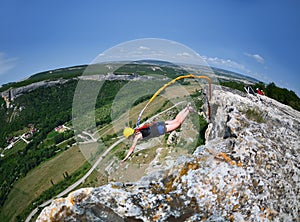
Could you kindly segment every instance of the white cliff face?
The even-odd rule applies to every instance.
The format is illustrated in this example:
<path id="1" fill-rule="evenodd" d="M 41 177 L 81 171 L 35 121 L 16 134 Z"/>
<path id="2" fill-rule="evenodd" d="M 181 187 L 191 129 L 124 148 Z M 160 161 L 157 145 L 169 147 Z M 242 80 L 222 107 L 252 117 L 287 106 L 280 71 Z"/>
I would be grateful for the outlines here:
<path id="1" fill-rule="evenodd" d="M 42 81 L 33 83 L 25 86 L 9 89 L 1 93 L 1 96 L 7 98 L 8 98 L 11 100 L 13 100 L 18 97 L 27 92 L 29 92 L 41 87 L 49 87 L 55 85 L 63 84 L 67 82 L 68 82 L 68 80 L 60 79 L 61 80 L 46 81 Z"/>
<path id="2" fill-rule="evenodd" d="M 37 221 L 198 221 L 202 220 L 213 221 L 295 221 L 299 220 L 300 210 L 300 149 L 299 145 L 300 137 L 300 113 L 267 97 L 261 97 L 261 100 L 238 95 L 227 91 L 215 91 L 214 99 L 211 103 L 213 117 L 206 134 L 206 144 L 197 148 L 192 157 L 181 157 L 175 162 L 173 167 L 160 171 L 160 179 L 153 182 L 150 175 L 133 184 L 113 183 L 97 188 L 87 188 L 74 191 L 66 198 L 54 200 L 51 205 L 43 210 Z"/>

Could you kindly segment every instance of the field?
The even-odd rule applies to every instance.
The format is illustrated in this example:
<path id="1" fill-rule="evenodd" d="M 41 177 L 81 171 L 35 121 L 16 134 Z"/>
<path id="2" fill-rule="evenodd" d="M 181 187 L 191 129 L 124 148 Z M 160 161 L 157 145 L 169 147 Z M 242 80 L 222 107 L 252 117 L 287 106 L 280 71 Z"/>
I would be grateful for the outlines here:
<path id="1" fill-rule="evenodd" d="M 80 151 L 78 146 L 73 146 L 59 155 L 48 161 L 42 164 L 33 170 L 28 173 L 27 176 L 19 180 L 15 185 L 8 197 L 8 199 L 2 209 L 3 211 L 0 216 L 0 221 L 10 221 L 26 208 L 31 202 L 35 199 L 44 191 L 48 189 L 52 186 L 51 181 L 55 184 L 63 180 L 66 173 L 70 174 L 76 170 L 85 163 L 85 159 Z"/>

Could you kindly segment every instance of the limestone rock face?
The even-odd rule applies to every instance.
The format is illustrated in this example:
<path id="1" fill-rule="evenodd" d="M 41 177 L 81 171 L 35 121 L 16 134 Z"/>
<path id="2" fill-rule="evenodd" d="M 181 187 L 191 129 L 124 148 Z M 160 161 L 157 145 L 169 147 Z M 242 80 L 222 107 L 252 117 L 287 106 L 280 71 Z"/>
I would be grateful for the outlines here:
<path id="1" fill-rule="evenodd" d="M 300 149 L 299 145 L 300 137 L 300 113 L 267 97 L 256 97 L 252 98 L 221 90 L 214 92 L 214 98 L 211 102 L 213 117 L 206 133 L 206 144 L 197 148 L 193 155 L 189 157 L 181 157 L 175 161 L 173 167 L 166 169 L 160 169 L 158 179 L 154 180 L 151 174 L 134 183 L 110 183 L 104 186 L 96 188 L 84 188 L 70 193 L 68 197 L 54 200 L 50 206 L 45 208 L 36 221 L 198 221 L 296 221 L 300 219 Z"/>
<path id="2" fill-rule="evenodd" d="M 55 85 L 63 84 L 67 82 L 69 80 L 59 79 L 61 80 L 46 81 L 42 81 L 34 83 L 24 86 L 11 89 L 9 89 L 1 93 L 1 96 L 4 97 L 10 98 L 10 100 L 12 100 L 27 92 L 29 92 L 41 87 L 49 87 Z"/>

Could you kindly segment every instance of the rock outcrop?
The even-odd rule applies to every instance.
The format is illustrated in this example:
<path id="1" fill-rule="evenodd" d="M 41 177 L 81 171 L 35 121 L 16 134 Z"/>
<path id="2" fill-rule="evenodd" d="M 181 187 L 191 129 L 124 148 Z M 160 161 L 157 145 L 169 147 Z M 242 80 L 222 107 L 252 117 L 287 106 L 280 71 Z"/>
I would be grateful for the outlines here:
<path id="1" fill-rule="evenodd" d="M 70 193 L 68 197 L 54 200 L 50 206 L 45 208 L 36 221 L 198 221 L 300 221 L 300 149 L 299 145 L 300 137 L 300 113 L 267 97 L 248 97 L 217 89 L 214 93 L 214 99 L 211 103 L 213 117 L 206 133 L 206 144 L 197 148 L 193 155 L 189 157 L 181 157 L 176 160 L 173 167 L 149 174 L 136 183 L 124 183 L 114 182 L 98 188 L 84 188 Z M 156 173 L 155 177 L 150 175 Z"/>
<path id="2" fill-rule="evenodd" d="M 47 81 L 43 81 L 37 82 L 24 86 L 9 89 L 1 93 L 1 96 L 10 99 L 8 100 L 13 100 L 19 96 L 27 92 L 29 92 L 41 87 L 49 87 L 54 85 L 63 84 L 67 82 L 69 80 L 61 79 L 59 80 Z"/>

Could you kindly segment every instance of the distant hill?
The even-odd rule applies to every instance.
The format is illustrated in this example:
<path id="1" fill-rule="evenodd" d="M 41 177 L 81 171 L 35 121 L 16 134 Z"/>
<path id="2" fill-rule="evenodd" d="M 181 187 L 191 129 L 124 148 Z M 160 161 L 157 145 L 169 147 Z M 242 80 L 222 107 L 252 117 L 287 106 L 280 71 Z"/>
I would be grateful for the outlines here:
<path id="1" fill-rule="evenodd" d="M 251 77 L 244 75 L 234 72 L 218 68 L 212 67 L 212 69 L 217 75 L 221 76 L 225 76 L 238 78 L 247 80 L 251 82 L 256 83 L 260 82 L 260 81 L 252 77 Z"/>
<path id="2" fill-rule="evenodd" d="M 17 82 L 13 82 L 5 84 L 0 87 L 0 92 L 3 98 L 3 95 L 8 96 L 8 89 L 13 89 L 19 93 L 25 92 L 43 86 L 56 85 L 66 81 L 61 80 L 72 80 L 76 79 L 83 74 L 88 75 L 100 75 L 113 72 L 118 75 L 146 75 L 157 74 L 166 76 L 172 79 L 178 76 L 187 74 L 194 71 L 200 71 L 205 75 L 213 76 L 219 81 L 216 83 L 243 91 L 245 85 L 251 85 L 255 88 L 259 88 L 265 91 L 266 95 L 294 108 L 300 111 L 300 105 L 299 98 L 293 91 L 283 88 L 277 87 L 274 83 L 266 84 L 254 78 L 238 73 L 218 68 L 211 67 L 182 64 L 174 64 L 166 61 L 148 60 L 140 60 L 142 61 L 126 62 L 127 61 L 119 62 L 114 62 L 107 64 L 82 65 L 62 68 L 46 71 L 35 74 L 24 80 Z"/>
<path id="3" fill-rule="evenodd" d="M 0 87 L 0 93 L 10 88 L 15 88 L 25 86 L 36 82 L 43 81 L 51 81 L 61 79 L 71 79 L 82 75 L 88 66 L 89 65 L 77 65 L 79 66 L 74 66 L 62 68 L 55 69 L 37 73 L 32 75 L 26 79 L 18 82 L 11 82 L 4 84 Z M 162 67 L 164 71 L 161 74 L 169 75 L 170 78 L 174 77 L 173 73 L 175 69 L 178 72 L 177 75 L 187 74 L 188 72 L 184 69 L 184 65 L 182 66 L 168 62 L 164 61 L 148 60 L 142 60 L 140 61 L 132 62 L 128 63 L 124 62 L 124 65 L 120 68 L 118 68 L 117 74 L 132 73 L 134 69 L 136 71 L 136 66 L 144 67 L 144 70 L 140 70 L 139 75 L 148 74 L 147 69 L 149 69 L 153 66 L 157 66 Z M 211 67 L 215 74 L 219 76 L 220 78 L 225 77 L 229 77 L 237 79 L 246 80 L 255 83 L 260 82 L 257 79 L 227 70 Z M 207 69 L 207 67 L 200 66 L 196 66 L 193 68 L 204 70 L 204 73 Z"/>
<path id="4" fill-rule="evenodd" d="M 166 76 L 172 79 L 178 76 L 187 74 L 194 71 L 200 71 L 204 74 L 215 77 L 219 81 L 215 83 L 243 91 L 245 85 L 252 85 L 254 89 L 257 87 L 265 91 L 266 95 L 294 108 L 300 111 L 300 106 L 299 97 L 292 91 L 284 88 L 277 87 L 274 83 L 266 84 L 252 77 L 219 68 L 211 67 L 182 64 L 174 64 L 166 61 L 148 60 L 140 60 L 142 61 L 126 62 L 127 61 L 119 62 L 113 62 L 106 64 L 81 65 L 51 70 L 37 73 L 22 81 L 8 83 L 1 86 L 0 91 L 1 95 L 7 97 L 10 93 L 6 90 L 13 89 L 18 94 L 43 86 L 56 85 L 66 81 L 61 80 L 72 80 L 76 79 L 83 74 L 86 75 L 101 75 L 105 73 L 112 73 L 119 75 L 134 75 L 132 76 L 141 75 L 139 76 L 157 74 Z"/>
<path id="5" fill-rule="evenodd" d="M 63 79 L 69 79 L 82 75 L 87 66 L 88 65 L 81 65 L 79 66 L 75 66 L 63 68 L 56 69 L 42 72 L 35 74 L 24 80 L 17 82 L 12 82 L 4 84 L 0 87 L 0 92 L 2 92 L 9 89 L 10 88 L 15 88 L 25 86 L 36 82 Z"/>

